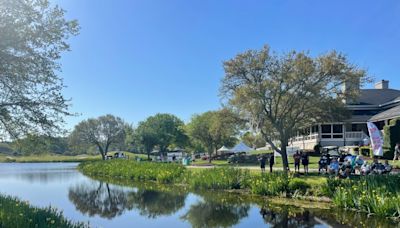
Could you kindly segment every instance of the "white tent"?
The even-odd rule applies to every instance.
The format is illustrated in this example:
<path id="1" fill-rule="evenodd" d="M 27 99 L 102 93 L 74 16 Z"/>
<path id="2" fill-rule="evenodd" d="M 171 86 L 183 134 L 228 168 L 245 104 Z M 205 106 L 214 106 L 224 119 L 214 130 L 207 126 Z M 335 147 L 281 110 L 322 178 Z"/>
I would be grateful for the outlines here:
<path id="1" fill-rule="evenodd" d="M 230 152 L 230 149 L 226 148 L 228 147 L 222 146 L 221 148 L 216 151 L 221 152 Z"/>
<path id="2" fill-rule="evenodd" d="M 230 150 L 231 152 L 238 153 L 244 152 L 246 153 L 251 151 L 254 150 L 242 142 L 239 143 L 234 147 Z"/>

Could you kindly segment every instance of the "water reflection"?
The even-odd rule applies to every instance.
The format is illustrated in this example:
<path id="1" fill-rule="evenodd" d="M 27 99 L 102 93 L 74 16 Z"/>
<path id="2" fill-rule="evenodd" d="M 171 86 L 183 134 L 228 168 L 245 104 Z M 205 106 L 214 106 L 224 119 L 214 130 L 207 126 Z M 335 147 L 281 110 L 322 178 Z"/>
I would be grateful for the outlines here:
<path id="1" fill-rule="evenodd" d="M 306 228 L 307 227 L 313 227 L 317 225 L 323 225 L 321 224 L 327 225 L 321 220 L 316 219 L 308 210 L 291 212 L 288 207 L 278 212 L 264 206 L 260 209 L 260 213 L 265 222 L 271 227 L 285 227 L 289 228 L 302 227 Z"/>
<path id="2" fill-rule="evenodd" d="M 0 177 L 5 179 L 9 179 L 26 181 L 29 183 L 35 183 L 44 184 L 56 182 L 62 183 L 63 182 L 67 182 L 74 179 L 77 179 L 80 174 L 76 172 L 75 167 L 76 163 L 65 164 L 59 163 L 40 163 L 6 164 L 0 164 Z"/>
<path id="3" fill-rule="evenodd" d="M 400 224 L 388 219 L 367 216 L 366 214 L 337 209 L 307 209 L 296 207 L 277 205 L 269 205 L 267 206 L 263 206 L 260 210 L 261 215 L 266 224 L 270 227 L 283 227 L 292 228 L 301 227 L 305 228 L 312 227 L 378 227 L 384 228 L 395 227 L 399 227 Z"/>
<path id="4" fill-rule="evenodd" d="M 189 210 L 182 218 L 183 219 L 189 221 L 192 227 L 230 227 L 235 225 L 239 223 L 241 219 L 247 217 L 250 206 L 249 204 L 242 205 L 222 204 L 217 202 L 211 201 L 199 201 L 199 202 L 191 206 Z"/>
<path id="5" fill-rule="evenodd" d="M 127 194 L 122 188 L 110 187 L 108 183 L 100 182 L 97 183 L 93 181 L 94 182 L 86 182 L 69 189 L 69 193 L 68 196 L 71 201 L 79 211 L 90 216 L 98 215 L 101 217 L 110 219 L 122 214 L 126 210 L 132 209 L 132 203 L 128 199 Z"/>
<path id="6" fill-rule="evenodd" d="M 128 197 L 133 204 L 134 208 L 138 209 L 140 211 L 140 215 L 145 216 L 149 218 L 155 218 L 162 215 L 172 215 L 180 209 L 184 207 L 186 196 L 186 194 L 183 194 L 171 192 L 163 192 L 152 190 L 139 189 L 137 192 L 130 192 Z"/>
<path id="7" fill-rule="evenodd" d="M 153 190 L 139 189 L 132 189 L 115 186 L 101 181 L 97 183 L 94 181 L 92 182 L 84 182 L 69 189 L 69 198 L 76 208 L 79 211 L 90 216 L 99 215 L 100 217 L 110 219 L 120 215 L 125 211 L 134 209 L 139 211 L 140 215 L 150 218 L 156 218 L 162 215 L 172 215 L 184 206 L 186 197 L 187 194 L 176 193 L 172 192 L 165 192 Z"/>
<path id="8" fill-rule="evenodd" d="M 120 181 L 113 179 L 93 180 L 82 175 L 74 169 L 76 165 L 72 164 L 58 163 L 60 164 L 0 164 L 0 184 L 2 193 L 19 197 L 37 206 L 46 206 L 51 205 L 63 211 L 65 216 L 76 221 L 87 221 L 94 227 L 191 227 L 229 227 L 233 226 L 242 227 L 370 227 L 400 227 L 398 223 L 391 220 L 342 210 L 310 209 L 278 205 L 270 203 L 263 198 L 241 194 L 211 191 L 199 192 L 189 192 L 184 186 L 158 185 L 152 182 L 146 182 L 134 183 L 130 180 Z"/>

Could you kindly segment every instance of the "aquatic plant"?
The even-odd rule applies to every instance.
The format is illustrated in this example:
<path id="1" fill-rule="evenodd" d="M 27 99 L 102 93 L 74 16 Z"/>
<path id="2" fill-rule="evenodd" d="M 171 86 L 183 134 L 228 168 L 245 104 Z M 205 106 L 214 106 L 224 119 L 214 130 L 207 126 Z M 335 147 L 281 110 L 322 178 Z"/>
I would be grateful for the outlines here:
<path id="1" fill-rule="evenodd" d="M 259 175 L 255 175 L 251 178 L 249 188 L 250 186 L 250 191 L 255 194 L 274 196 L 279 195 L 285 192 L 287 192 L 289 183 L 290 176 L 284 173 L 278 172 L 274 172 L 276 173 L 263 174 Z"/>
<path id="2" fill-rule="evenodd" d="M 8 196 L 0 195 L 0 227 L 45 227 L 64 228 L 68 228 L 89 227 L 83 223 L 75 223 L 70 221 L 63 217 L 63 213 L 52 207 L 40 208 L 31 206 L 28 202 L 20 200 L 16 198 Z"/>
<path id="3" fill-rule="evenodd" d="M 194 189 L 243 189 L 248 187 L 248 180 L 251 178 L 249 170 L 246 170 L 229 167 L 219 168 L 205 169 L 193 172 L 188 172 L 184 180 L 184 182 Z"/>
<path id="4" fill-rule="evenodd" d="M 100 161 L 84 163 L 77 167 L 85 174 L 92 176 L 96 176 L 118 178 L 124 178 L 141 181 L 142 180 L 149 180 L 156 181 L 162 183 L 171 183 L 175 180 L 181 177 L 185 170 L 185 169 L 182 165 L 176 164 L 161 163 L 143 162 L 132 161 L 132 160 L 115 159 L 115 160 Z"/>
<path id="5" fill-rule="evenodd" d="M 336 206 L 348 209 L 353 209 L 371 214 L 375 214 L 380 216 L 396 218 L 400 219 L 400 186 L 399 188 L 400 180 L 400 175 L 376 175 L 372 176 L 361 177 L 359 180 L 338 180 L 338 185 L 332 197 L 333 202 Z"/>

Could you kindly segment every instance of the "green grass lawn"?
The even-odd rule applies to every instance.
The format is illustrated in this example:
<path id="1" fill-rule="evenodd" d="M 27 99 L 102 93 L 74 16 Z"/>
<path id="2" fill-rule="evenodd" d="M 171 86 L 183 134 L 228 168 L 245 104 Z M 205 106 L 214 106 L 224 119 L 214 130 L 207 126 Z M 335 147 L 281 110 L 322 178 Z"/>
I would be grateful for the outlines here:
<path id="1" fill-rule="evenodd" d="M 210 163 L 216 166 L 230 166 L 249 167 L 258 167 L 260 163 L 242 164 L 229 164 L 227 160 L 214 160 Z M 309 165 L 309 169 L 318 169 L 318 164 L 320 157 L 318 156 L 310 156 L 309 159 L 310 160 Z M 283 167 L 282 162 L 282 158 L 280 157 L 276 157 L 275 159 L 275 163 L 274 168 L 281 168 Z M 210 164 L 208 160 L 195 159 L 197 160 L 191 164 L 196 165 L 203 165 Z M 294 161 L 293 157 L 289 157 L 289 166 L 290 170 L 294 170 Z M 389 163 L 394 167 L 399 167 L 400 169 L 400 160 L 394 162 L 390 160 Z M 384 160 L 385 159 L 383 159 L 379 161 L 381 161 L 383 164 Z M 301 169 L 302 171 L 303 167 L 301 164 L 300 171 Z M 373 160 L 369 161 L 370 162 Z M 267 165 L 268 167 L 268 162 Z"/>

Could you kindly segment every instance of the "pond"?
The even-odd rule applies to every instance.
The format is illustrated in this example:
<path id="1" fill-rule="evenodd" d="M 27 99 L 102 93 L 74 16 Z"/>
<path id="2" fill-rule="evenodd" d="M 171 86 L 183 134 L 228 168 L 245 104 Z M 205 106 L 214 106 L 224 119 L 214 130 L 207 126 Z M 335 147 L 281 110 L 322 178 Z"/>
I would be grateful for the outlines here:
<path id="1" fill-rule="evenodd" d="M 19 197 L 20 199 L 29 201 L 32 205 L 44 207 L 50 205 L 63 211 L 65 217 L 74 221 L 89 222 L 91 227 L 226 227 L 359 227 L 395 227 L 399 225 L 388 220 L 368 217 L 362 214 L 353 213 L 335 210 L 319 209 L 308 209 L 297 207 L 280 206 L 272 204 L 261 198 L 251 198 L 232 193 L 209 192 L 189 192 L 180 187 L 164 186 L 141 183 L 130 183 L 129 187 L 111 184 L 104 181 L 93 180 L 83 175 L 76 170 L 77 163 L 1 163 L 0 168 L 0 193 Z"/>

